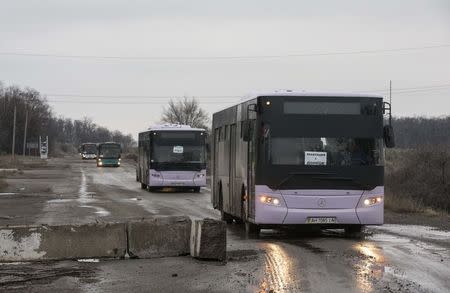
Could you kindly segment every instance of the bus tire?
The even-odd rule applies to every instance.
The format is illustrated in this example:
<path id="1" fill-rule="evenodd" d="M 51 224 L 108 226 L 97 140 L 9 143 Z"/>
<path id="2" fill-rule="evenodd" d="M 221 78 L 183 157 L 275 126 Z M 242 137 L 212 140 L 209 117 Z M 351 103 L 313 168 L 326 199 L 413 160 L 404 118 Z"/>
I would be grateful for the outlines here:
<path id="1" fill-rule="evenodd" d="M 145 189 L 143 190 L 147 189 L 147 185 L 145 183 L 141 183 L 141 189 Z"/>
<path id="2" fill-rule="evenodd" d="M 247 221 L 245 223 L 245 230 L 247 235 L 250 235 L 259 236 L 261 230 L 261 226 Z"/>
<path id="3" fill-rule="evenodd" d="M 221 211 L 221 220 L 226 222 L 228 224 L 232 224 L 233 222 L 233 218 L 230 214 L 226 213 L 223 211 Z"/>
<path id="4" fill-rule="evenodd" d="M 344 230 L 346 235 L 353 236 L 359 236 L 363 231 L 363 225 L 349 225 L 344 228 Z"/>
<path id="5" fill-rule="evenodd" d="M 201 187 L 194 187 L 193 190 L 195 193 L 200 193 Z"/>

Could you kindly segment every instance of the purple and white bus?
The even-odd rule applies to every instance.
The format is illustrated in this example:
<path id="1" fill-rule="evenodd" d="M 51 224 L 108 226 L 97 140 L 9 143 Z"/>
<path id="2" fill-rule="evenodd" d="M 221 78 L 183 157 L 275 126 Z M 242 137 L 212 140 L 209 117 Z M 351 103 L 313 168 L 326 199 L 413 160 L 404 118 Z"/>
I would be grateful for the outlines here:
<path id="1" fill-rule="evenodd" d="M 174 187 L 186 189 L 191 189 L 195 192 L 200 192 L 200 188 L 206 186 L 206 140 L 207 134 L 204 129 L 196 128 L 192 128 L 186 125 L 170 124 L 165 124 L 152 127 L 147 131 L 139 133 L 138 147 L 139 151 L 136 173 L 136 180 L 141 183 L 141 188 L 150 190 L 166 187 Z"/>
<path id="2" fill-rule="evenodd" d="M 235 220 L 244 221 L 248 232 L 259 233 L 261 228 L 283 225 L 311 224 L 326 228 L 343 228 L 348 232 L 359 232 L 364 225 L 383 225 L 384 203 L 384 146 L 394 147 L 394 137 L 390 121 L 390 104 L 383 101 L 381 96 L 369 95 L 281 91 L 250 96 L 237 105 L 213 114 L 212 137 L 212 201 L 214 208 L 221 211 L 222 219 L 228 222 Z M 389 122 L 384 125 L 384 114 L 389 116 Z"/>

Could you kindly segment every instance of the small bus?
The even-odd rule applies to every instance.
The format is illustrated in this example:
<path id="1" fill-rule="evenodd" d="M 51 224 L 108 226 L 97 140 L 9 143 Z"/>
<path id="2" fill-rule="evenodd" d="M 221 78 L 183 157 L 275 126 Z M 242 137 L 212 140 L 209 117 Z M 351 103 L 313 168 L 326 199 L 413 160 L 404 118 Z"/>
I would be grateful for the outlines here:
<path id="1" fill-rule="evenodd" d="M 79 148 L 79 152 L 81 157 L 83 160 L 88 159 L 96 159 L 97 157 L 97 144 L 93 143 L 83 143 Z"/>
<path id="2" fill-rule="evenodd" d="M 166 187 L 174 187 L 193 190 L 195 192 L 200 192 L 201 187 L 206 186 L 206 149 L 207 133 L 205 129 L 197 128 L 193 128 L 187 125 L 171 124 L 165 124 L 152 127 L 146 131 L 139 133 L 138 144 L 138 159 L 136 173 L 136 180 L 141 183 L 141 188 L 151 190 Z"/>
<path id="3" fill-rule="evenodd" d="M 260 229 L 280 225 L 314 225 L 321 228 L 344 228 L 347 233 L 358 233 L 366 225 L 383 225 L 384 205 L 384 146 L 393 148 L 394 144 L 390 104 L 383 101 L 383 96 L 350 93 L 346 94 L 282 91 L 254 95 L 235 105 L 213 114 L 212 129 L 212 203 L 214 208 L 221 211 L 222 219 L 227 222 L 237 220 L 245 222 L 247 232 L 259 233 Z M 385 114 L 390 118 L 385 120 Z"/>
<path id="4" fill-rule="evenodd" d="M 115 167 L 119 167 L 121 164 L 121 146 L 119 143 L 111 142 L 106 142 L 104 143 L 99 143 L 98 145 L 97 166 L 100 167 L 104 167 L 108 166 Z"/>

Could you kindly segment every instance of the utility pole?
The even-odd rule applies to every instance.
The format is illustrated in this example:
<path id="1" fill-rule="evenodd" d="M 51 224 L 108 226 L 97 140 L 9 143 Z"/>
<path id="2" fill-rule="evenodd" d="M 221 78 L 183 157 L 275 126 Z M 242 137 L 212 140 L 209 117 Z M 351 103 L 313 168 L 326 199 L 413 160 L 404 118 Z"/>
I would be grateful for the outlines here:
<path id="1" fill-rule="evenodd" d="M 391 105 L 392 101 L 392 80 L 390 80 L 389 87 L 389 98 L 390 100 L 389 102 Z"/>
<path id="2" fill-rule="evenodd" d="M 15 153 L 15 140 L 16 124 L 16 104 L 14 107 L 14 115 L 13 130 L 12 147 L 12 156 L 14 159 Z"/>
<path id="3" fill-rule="evenodd" d="M 25 157 L 26 153 L 26 147 L 27 135 L 27 131 L 28 115 L 28 108 L 26 105 L 26 114 L 25 121 L 24 134 L 23 151 L 23 157 Z"/>
<path id="4" fill-rule="evenodd" d="M 392 111 L 392 80 L 390 80 L 389 87 L 389 102 L 390 108 L 391 110 L 389 111 Z M 392 115 L 389 116 L 389 122 L 391 126 Z"/>

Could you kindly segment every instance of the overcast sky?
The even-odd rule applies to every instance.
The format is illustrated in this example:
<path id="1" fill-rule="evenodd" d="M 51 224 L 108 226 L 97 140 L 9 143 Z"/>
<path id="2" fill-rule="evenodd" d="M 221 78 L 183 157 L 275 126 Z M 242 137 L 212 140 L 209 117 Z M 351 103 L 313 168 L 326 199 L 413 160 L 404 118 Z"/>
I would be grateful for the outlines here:
<path id="1" fill-rule="evenodd" d="M 211 114 L 239 99 L 234 97 L 258 90 L 295 89 L 330 91 L 378 91 L 387 94 L 389 79 L 393 81 L 393 111 L 396 116 L 424 115 L 435 116 L 450 114 L 450 0 L 309 1 L 229 0 L 225 1 L 203 0 L 163 0 L 159 1 L 141 0 L 0 0 L 0 80 L 9 85 L 30 86 L 47 95 L 55 113 L 72 118 L 92 117 L 97 124 L 136 135 L 140 131 L 159 121 L 162 108 L 168 97 L 199 96 L 203 107 Z M 370 54 L 334 54 L 318 56 L 313 54 L 441 46 L 447 47 L 385 52 Z M 264 56 L 268 55 L 304 55 L 278 58 L 232 59 L 176 59 L 180 57 L 202 57 Z M 122 59 L 88 58 L 64 58 L 74 56 L 125 57 Z M 14 55 L 8 53 L 54 55 L 46 57 Z M 101 98 L 92 96 L 122 96 L 123 98 Z M 132 96 L 163 97 L 158 99 Z M 129 57 L 146 57 L 137 60 Z"/>

